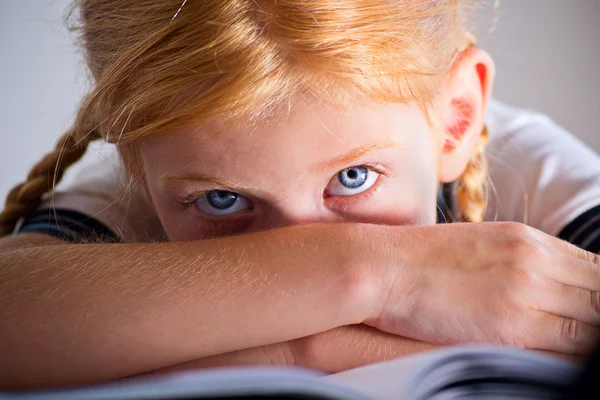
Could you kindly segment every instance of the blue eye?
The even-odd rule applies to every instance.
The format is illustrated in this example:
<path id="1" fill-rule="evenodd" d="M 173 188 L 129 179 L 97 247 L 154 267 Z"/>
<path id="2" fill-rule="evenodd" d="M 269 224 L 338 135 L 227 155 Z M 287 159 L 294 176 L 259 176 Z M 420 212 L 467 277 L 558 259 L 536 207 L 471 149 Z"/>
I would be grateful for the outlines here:
<path id="1" fill-rule="evenodd" d="M 227 191 L 212 191 L 206 195 L 208 203 L 213 207 L 220 210 L 224 210 L 229 208 L 234 205 L 237 200 L 238 202 L 239 196 L 235 193 Z"/>
<path id="2" fill-rule="evenodd" d="M 359 166 L 346 169 L 338 173 L 338 179 L 340 183 L 344 186 L 349 189 L 355 189 L 360 187 L 364 185 L 368 178 L 369 173 L 369 169 L 363 166 Z"/>
<path id="3" fill-rule="evenodd" d="M 251 207 L 250 201 L 244 197 L 234 192 L 219 190 L 211 191 L 200 197 L 196 202 L 197 208 L 208 215 L 217 216 L 229 215 L 239 211 L 250 209 Z"/>
<path id="4" fill-rule="evenodd" d="M 350 196 L 364 192 L 373 186 L 377 180 L 380 174 L 371 169 L 366 166 L 355 166 L 341 171 L 331 180 L 327 190 L 328 195 L 333 196 Z"/>

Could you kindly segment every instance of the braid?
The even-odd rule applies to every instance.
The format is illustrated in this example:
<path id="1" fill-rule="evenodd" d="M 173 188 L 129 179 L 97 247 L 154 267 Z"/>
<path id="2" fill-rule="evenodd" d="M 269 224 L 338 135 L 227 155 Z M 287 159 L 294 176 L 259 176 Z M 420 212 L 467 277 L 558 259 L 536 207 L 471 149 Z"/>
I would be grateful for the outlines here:
<path id="1" fill-rule="evenodd" d="M 471 159 L 465 170 L 459 180 L 456 194 L 462 222 L 482 222 L 484 218 L 487 204 L 487 164 L 484 152 L 489 139 L 489 135 L 485 125 L 480 136 L 479 141 L 475 148 Z"/>
<path id="2" fill-rule="evenodd" d="M 30 171 L 26 180 L 13 188 L 8 194 L 4 210 L 0 214 L 0 237 L 11 234 L 20 218 L 36 210 L 40 204 L 43 195 L 53 189 L 54 185 L 60 181 L 66 169 L 80 159 L 85 152 L 89 143 L 95 139 L 99 138 L 99 133 L 96 128 L 90 130 L 81 128 L 85 125 L 77 122 L 74 126 L 63 135 L 59 140 L 53 151 L 45 155 Z"/>

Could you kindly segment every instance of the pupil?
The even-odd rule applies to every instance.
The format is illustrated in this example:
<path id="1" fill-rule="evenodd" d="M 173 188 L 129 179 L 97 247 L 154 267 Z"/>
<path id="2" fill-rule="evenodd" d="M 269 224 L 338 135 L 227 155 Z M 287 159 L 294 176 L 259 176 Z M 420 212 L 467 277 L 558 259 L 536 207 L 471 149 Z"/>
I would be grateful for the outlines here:
<path id="1" fill-rule="evenodd" d="M 360 187 L 364 185 L 367 180 L 369 169 L 363 166 L 350 168 L 340 172 L 338 175 L 338 179 L 341 184 L 346 187 L 350 189 L 355 189 Z"/>

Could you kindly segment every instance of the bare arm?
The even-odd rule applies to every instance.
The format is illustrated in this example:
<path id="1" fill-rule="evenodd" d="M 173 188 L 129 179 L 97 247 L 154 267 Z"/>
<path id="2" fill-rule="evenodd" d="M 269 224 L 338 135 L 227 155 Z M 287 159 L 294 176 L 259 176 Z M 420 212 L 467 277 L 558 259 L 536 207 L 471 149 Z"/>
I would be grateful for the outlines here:
<path id="1" fill-rule="evenodd" d="M 289 341 L 308 336 L 319 340 L 318 334 L 341 326 L 364 323 L 388 332 L 440 345 L 470 342 L 489 342 L 582 355 L 597 341 L 600 316 L 596 295 L 600 290 L 599 257 L 520 224 L 484 224 L 453 224 L 429 227 L 390 227 L 367 225 L 322 225 L 304 226 L 201 242 L 118 245 L 49 245 L 18 247 L 17 238 L 4 239 L 0 253 L 0 368 L 0 385 L 7 387 L 39 386 L 93 382 L 146 372 L 204 358 Z M 340 339 L 330 347 L 333 360 L 345 357 L 349 366 L 362 362 L 351 342 L 347 348 Z M 308 351 L 308 363 L 317 369 L 336 370 L 322 365 L 326 351 L 314 359 Z M 379 332 L 384 342 L 392 337 Z"/>
<path id="2" fill-rule="evenodd" d="M 296 366 L 318 370 L 329 373 L 335 373 L 370 364 L 437 349 L 445 346 L 420 341 L 386 333 L 365 325 L 352 325 L 333 329 L 329 331 L 283 343 L 242 350 L 192 361 L 151 372 L 150 375 L 170 373 L 178 371 L 230 366 L 271 365 Z M 573 363 L 580 364 L 586 360 L 584 356 L 546 351 L 540 352 Z"/>
<path id="3" fill-rule="evenodd" d="M 155 244 L 91 245 L 51 244 L 16 248 L 14 241 L 24 238 L 2 239 L 5 249 L 0 252 L 0 367 L 1 386 L 38 386 L 106 380 L 151 370 L 227 352 L 280 342 L 310 335 L 344 325 L 362 322 L 372 311 L 374 290 L 365 270 L 350 262 L 351 252 L 337 248 L 343 244 L 345 226 L 331 227 L 307 226 L 206 241 Z"/>
<path id="4" fill-rule="evenodd" d="M 291 341 L 237 351 L 196 360 L 155 371 L 149 374 L 161 374 L 185 370 L 226 366 L 261 365 L 275 365 L 296 366 L 334 373 L 378 362 L 435 349 L 442 346 L 386 333 L 365 325 L 353 325 L 333 329 L 325 332 Z"/>

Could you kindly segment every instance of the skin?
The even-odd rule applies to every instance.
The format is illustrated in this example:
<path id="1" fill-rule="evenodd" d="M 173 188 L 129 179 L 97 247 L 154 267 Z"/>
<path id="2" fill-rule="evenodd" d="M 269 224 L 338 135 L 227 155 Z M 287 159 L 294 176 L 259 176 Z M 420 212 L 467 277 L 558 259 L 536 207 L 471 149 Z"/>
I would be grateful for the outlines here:
<path id="1" fill-rule="evenodd" d="M 392 225 L 430 225 L 436 222 L 436 197 L 439 184 L 457 179 L 465 169 L 482 128 L 494 76 L 494 66 L 490 57 L 480 49 L 469 49 L 456 63 L 434 110 L 440 123 L 433 127 L 415 104 L 382 103 L 356 104 L 344 108 L 328 107 L 301 100 L 274 122 L 264 123 L 257 128 L 244 123 L 223 127 L 218 120 L 168 136 L 160 136 L 143 144 L 141 154 L 146 192 L 160 218 L 170 241 L 194 240 L 316 222 L 361 222 Z M 345 169 L 359 166 L 369 168 L 369 174 L 378 176 L 375 182 L 352 192 L 344 187 L 337 175 Z M 228 191 L 240 196 L 239 201 L 224 215 L 214 215 L 219 210 L 207 203 L 207 194 L 214 190 Z"/>
<path id="2" fill-rule="evenodd" d="M 175 137 L 160 137 L 145 143 L 142 153 L 146 193 L 153 204 L 171 241 L 195 240 L 310 223 L 358 222 L 391 225 L 435 225 L 438 184 L 458 179 L 464 169 L 481 130 L 494 76 L 494 64 L 486 53 L 476 48 L 465 52 L 455 64 L 436 110 L 442 126 L 432 127 L 416 104 L 382 104 L 354 105 L 346 108 L 316 107 L 310 101 L 299 101 L 288 114 L 257 128 L 246 123 L 224 128 L 217 121 L 182 132 Z M 170 367 L 162 372 L 182 369 L 235 364 L 297 364 L 314 368 L 316 359 L 321 370 L 336 371 L 338 366 L 359 366 L 375 361 L 435 348 L 436 344 L 388 335 L 369 327 L 342 328 L 309 338 L 230 353 Z M 375 183 L 366 185 L 357 193 L 343 187 L 338 175 L 343 169 L 362 165 L 377 177 Z M 207 202 L 207 194 L 216 190 L 232 192 L 239 196 L 239 200 L 226 215 L 211 215 L 217 210 Z M 361 343 L 359 355 L 344 361 L 341 351 L 333 350 L 337 343 Z M 311 362 L 297 358 L 298 349 L 313 348 Z"/>
<path id="3" fill-rule="evenodd" d="M 251 232 L 307 223 L 364 222 L 393 225 L 429 225 L 435 223 L 435 207 L 438 166 L 435 141 L 417 107 L 398 104 L 357 107 L 350 110 L 325 109 L 313 110 L 309 104 L 303 103 L 295 107 L 292 115 L 279 123 L 261 126 L 260 132 L 251 132 L 251 127 L 240 125 L 223 132 L 207 142 L 204 138 L 213 134 L 210 126 L 176 135 L 172 139 L 158 138 L 145 145 L 143 155 L 150 196 L 171 241 L 204 239 L 217 236 Z M 216 189 L 235 192 L 245 197 L 248 204 L 241 210 L 225 216 L 213 216 L 202 211 L 197 204 L 182 205 L 177 199 Z M 371 187 L 356 194 L 342 196 L 350 190 L 342 185 L 337 176 L 338 172 L 355 165 L 370 167 L 369 173 L 377 176 Z M 210 212 L 215 207 L 199 204 Z"/>
<path id="4" fill-rule="evenodd" d="M 172 242 L 168 243 L 108 245 L 59 244 L 42 235 L 25 235 L 0 239 L 0 351 L 0 385 L 4 388 L 38 387 L 95 382 L 155 371 L 233 364 L 293 364 L 334 372 L 451 343 L 489 342 L 570 354 L 585 354 L 596 339 L 600 313 L 592 299 L 600 290 L 599 258 L 521 224 L 459 224 L 433 227 L 437 184 L 454 180 L 463 172 L 481 129 L 493 78 L 493 64 L 485 52 L 474 49 L 465 53 L 454 66 L 434 110 L 441 124 L 432 129 L 413 105 L 376 104 L 366 107 L 311 109 L 307 103 L 298 103 L 289 117 L 251 132 L 243 124 L 207 140 L 201 140 L 220 126 L 204 125 L 171 137 L 157 138 L 140 147 L 146 188 Z M 195 202 L 184 208 L 177 199 L 217 188 L 233 190 L 247 196 L 253 207 L 224 218 L 205 215 Z M 370 190 L 353 196 L 337 196 L 336 172 L 356 165 L 369 165 L 384 170 Z M 212 176 L 229 183 L 225 186 L 211 185 L 190 175 Z M 445 146 L 452 136 L 454 146 Z M 169 178 L 184 174 L 186 179 Z"/>

